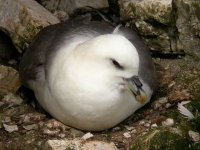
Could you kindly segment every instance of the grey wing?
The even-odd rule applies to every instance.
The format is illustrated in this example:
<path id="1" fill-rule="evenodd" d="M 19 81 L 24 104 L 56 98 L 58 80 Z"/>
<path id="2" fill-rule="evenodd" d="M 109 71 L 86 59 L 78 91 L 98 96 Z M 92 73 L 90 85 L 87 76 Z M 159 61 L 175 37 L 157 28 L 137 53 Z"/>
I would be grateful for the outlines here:
<path id="1" fill-rule="evenodd" d="M 155 69 L 150 53 L 150 49 L 145 45 L 143 41 L 140 37 L 136 31 L 123 27 L 121 27 L 118 32 L 124 36 L 130 41 L 131 41 L 136 48 L 138 52 L 140 61 L 139 66 L 139 77 L 140 77 L 149 85 L 151 89 L 155 90 L 157 84 L 156 79 L 156 73 Z"/>

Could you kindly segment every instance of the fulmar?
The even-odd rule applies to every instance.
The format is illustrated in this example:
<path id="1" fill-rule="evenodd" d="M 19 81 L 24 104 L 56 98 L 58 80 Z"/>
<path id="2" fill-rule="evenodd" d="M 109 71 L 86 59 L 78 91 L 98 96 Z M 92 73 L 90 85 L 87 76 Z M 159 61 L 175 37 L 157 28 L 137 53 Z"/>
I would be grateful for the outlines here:
<path id="1" fill-rule="evenodd" d="M 92 131 L 101 131 L 113 127 L 128 117 L 144 105 L 149 102 L 156 86 L 156 75 L 154 66 L 150 54 L 149 49 L 135 31 L 125 27 L 121 26 L 114 27 L 108 23 L 97 21 L 92 21 L 86 17 L 78 17 L 80 18 L 70 19 L 65 22 L 49 26 L 41 30 L 36 36 L 23 55 L 20 65 L 20 78 L 24 86 L 33 90 L 35 96 L 39 103 L 50 115 L 67 125 L 73 127 L 83 130 Z"/>

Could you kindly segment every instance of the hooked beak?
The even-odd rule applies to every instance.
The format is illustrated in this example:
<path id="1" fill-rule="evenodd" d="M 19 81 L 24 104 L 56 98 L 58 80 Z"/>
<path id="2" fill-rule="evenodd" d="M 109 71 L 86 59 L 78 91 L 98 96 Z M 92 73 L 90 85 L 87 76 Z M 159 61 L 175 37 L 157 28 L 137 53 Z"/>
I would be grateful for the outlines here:
<path id="1" fill-rule="evenodd" d="M 126 79 L 124 79 L 125 81 L 126 86 L 129 92 L 133 94 L 136 98 L 136 99 L 139 103 L 144 104 L 147 100 L 147 96 L 145 92 L 142 88 L 143 85 L 142 84 L 138 76 L 133 76 L 133 77 Z"/>

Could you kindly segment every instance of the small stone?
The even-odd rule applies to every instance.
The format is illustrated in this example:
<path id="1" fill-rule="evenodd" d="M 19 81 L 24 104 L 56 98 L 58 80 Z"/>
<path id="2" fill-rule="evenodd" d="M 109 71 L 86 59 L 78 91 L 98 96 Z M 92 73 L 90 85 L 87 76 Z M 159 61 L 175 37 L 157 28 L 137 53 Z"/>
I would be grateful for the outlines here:
<path id="1" fill-rule="evenodd" d="M 134 134 L 138 132 L 136 131 L 138 130 L 134 129 L 130 132 Z"/>
<path id="2" fill-rule="evenodd" d="M 134 129 L 134 127 L 130 126 L 123 126 L 129 131 L 130 131 Z"/>
<path id="3" fill-rule="evenodd" d="M 64 134 L 59 134 L 58 137 L 63 138 L 67 135 Z"/>
<path id="4" fill-rule="evenodd" d="M 145 124 L 145 120 L 144 122 L 143 120 L 139 122 L 139 125 L 144 125 Z"/>
<path id="5" fill-rule="evenodd" d="M 122 135 L 126 138 L 130 138 L 131 136 L 130 132 L 126 132 Z"/>
<path id="6" fill-rule="evenodd" d="M 23 100 L 18 96 L 12 93 L 8 93 L 10 94 L 5 95 L 2 100 L 4 102 L 7 104 L 14 106 L 12 105 L 18 105 L 22 104 Z"/>
<path id="7" fill-rule="evenodd" d="M 50 136 L 54 136 L 59 134 L 60 132 L 60 130 L 58 129 L 54 130 L 50 130 L 46 128 L 43 129 L 43 134 L 49 135 Z"/>
<path id="8" fill-rule="evenodd" d="M 162 122 L 162 126 L 169 127 L 173 126 L 174 124 L 174 120 L 171 118 L 167 118 L 166 120 Z"/>
<path id="9" fill-rule="evenodd" d="M 83 135 L 81 139 L 86 140 L 92 138 L 94 135 L 91 133 L 90 132 L 86 133 L 85 135 Z"/>
<path id="10" fill-rule="evenodd" d="M 13 132 L 18 131 L 18 126 L 16 125 L 11 125 L 3 124 L 4 127 L 6 131 L 10 132 L 9 133 Z"/>
<path id="11" fill-rule="evenodd" d="M 109 143 L 101 141 L 89 141 L 84 144 L 83 145 L 81 148 L 81 150 L 117 150 L 117 149 L 114 143 L 112 142 Z"/>
<path id="12" fill-rule="evenodd" d="M 6 66 L 2 65 L 0 65 L 0 89 L 1 93 L 6 94 L 10 93 L 14 93 L 18 90 L 21 85 L 21 83 L 19 79 L 19 75 L 18 71 L 14 69 L 11 67 Z M 0 14 L 0 27 L 1 25 L 1 21 L 5 19 L 3 19 L 1 17 L 1 13 Z M 1 0 L 0 2 L 1 4 Z M 1 8 L 0 11 L 1 12 Z"/>
<path id="13" fill-rule="evenodd" d="M 154 102 L 152 106 L 154 110 L 155 110 L 159 109 L 162 105 L 156 101 L 157 102 Z"/>
<path id="14" fill-rule="evenodd" d="M 191 141 L 198 142 L 200 141 L 200 134 L 197 132 L 195 132 L 191 130 L 188 132 L 189 137 L 193 140 Z"/>
<path id="15" fill-rule="evenodd" d="M 22 115 L 20 116 L 23 123 L 37 123 L 42 120 L 47 116 L 45 115 L 40 113 L 34 112 L 36 113 L 29 113 L 25 115 Z"/>
<path id="16" fill-rule="evenodd" d="M 30 125 L 24 125 L 23 128 L 27 130 L 34 130 L 38 129 L 38 125 L 37 124 L 34 124 Z"/>
<path id="17" fill-rule="evenodd" d="M 160 104 L 166 104 L 168 101 L 169 100 L 165 97 L 160 98 L 158 101 Z"/>
<path id="18" fill-rule="evenodd" d="M 150 126 L 153 128 L 157 128 L 158 127 L 156 123 L 155 123 Z"/>
<path id="19" fill-rule="evenodd" d="M 170 103 L 166 103 L 165 108 L 168 108 L 172 106 Z"/>
<path id="20" fill-rule="evenodd" d="M 52 129 L 59 129 L 63 131 L 64 131 L 71 128 L 58 121 L 54 119 L 50 119 L 52 120 L 47 121 L 47 123 L 45 124 L 47 128 Z"/>
<path id="21" fill-rule="evenodd" d="M 122 128 L 118 127 L 116 127 L 111 130 L 115 131 L 118 131 Z"/>
<path id="22" fill-rule="evenodd" d="M 145 123 L 144 126 L 146 127 L 150 127 L 150 124 L 149 123 Z"/>

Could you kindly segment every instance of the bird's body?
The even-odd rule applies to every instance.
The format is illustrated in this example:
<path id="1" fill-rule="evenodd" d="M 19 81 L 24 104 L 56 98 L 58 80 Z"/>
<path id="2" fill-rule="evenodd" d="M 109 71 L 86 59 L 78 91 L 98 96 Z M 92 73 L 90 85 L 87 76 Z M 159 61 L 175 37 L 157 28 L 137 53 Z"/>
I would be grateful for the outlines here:
<path id="1" fill-rule="evenodd" d="M 155 72 L 153 64 L 147 48 L 136 33 L 124 27 L 116 28 L 100 22 L 90 21 L 84 18 L 72 20 L 67 22 L 47 27 L 39 33 L 24 55 L 20 67 L 20 77 L 24 85 L 33 90 L 37 99 L 43 108 L 54 117 L 66 124 L 81 129 L 94 131 L 103 130 L 114 126 L 126 118 L 149 101 L 155 87 Z M 136 80 L 142 83 L 140 88 L 137 84 L 132 84 L 133 80 L 129 80 L 134 76 L 138 76 Z M 139 103 L 137 96 L 141 97 L 144 92 L 147 100 L 143 103 Z M 136 95 L 134 92 L 136 88 Z"/>

